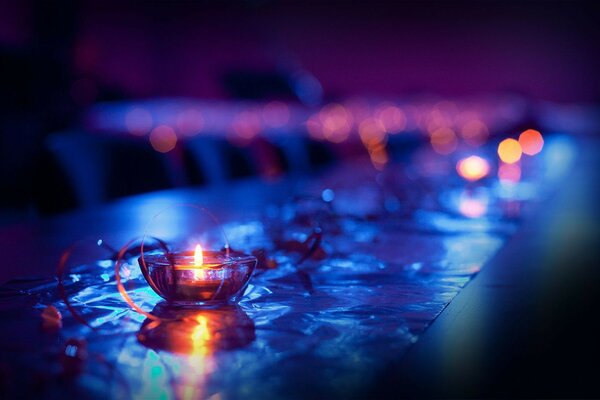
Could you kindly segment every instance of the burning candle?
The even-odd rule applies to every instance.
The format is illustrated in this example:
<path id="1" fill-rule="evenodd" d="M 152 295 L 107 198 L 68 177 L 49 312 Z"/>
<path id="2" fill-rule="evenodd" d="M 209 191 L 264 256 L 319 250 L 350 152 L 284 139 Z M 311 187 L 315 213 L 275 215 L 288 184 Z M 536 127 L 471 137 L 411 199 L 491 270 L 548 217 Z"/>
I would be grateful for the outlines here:
<path id="1" fill-rule="evenodd" d="M 192 304 L 206 304 L 239 300 L 244 291 L 253 272 L 257 262 L 255 257 L 238 253 L 232 254 L 222 251 L 206 251 L 198 243 L 193 251 L 152 254 L 147 254 L 139 258 L 139 264 L 147 281 L 156 293 L 171 303 Z"/>

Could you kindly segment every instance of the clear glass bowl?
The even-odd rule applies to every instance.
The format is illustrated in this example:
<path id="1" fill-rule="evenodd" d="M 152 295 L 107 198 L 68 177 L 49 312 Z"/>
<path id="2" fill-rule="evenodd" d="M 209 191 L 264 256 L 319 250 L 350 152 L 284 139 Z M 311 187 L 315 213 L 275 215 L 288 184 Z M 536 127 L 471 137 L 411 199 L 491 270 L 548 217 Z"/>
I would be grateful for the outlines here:
<path id="1" fill-rule="evenodd" d="M 170 303 L 185 304 L 212 304 L 226 302 L 237 302 L 241 297 L 256 266 L 257 261 L 255 257 L 238 253 L 227 254 L 223 252 L 204 251 L 204 263 L 200 266 L 194 265 L 194 252 L 179 252 L 155 254 L 147 254 L 138 259 L 139 265 L 146 280 L 155 292 Z"/>

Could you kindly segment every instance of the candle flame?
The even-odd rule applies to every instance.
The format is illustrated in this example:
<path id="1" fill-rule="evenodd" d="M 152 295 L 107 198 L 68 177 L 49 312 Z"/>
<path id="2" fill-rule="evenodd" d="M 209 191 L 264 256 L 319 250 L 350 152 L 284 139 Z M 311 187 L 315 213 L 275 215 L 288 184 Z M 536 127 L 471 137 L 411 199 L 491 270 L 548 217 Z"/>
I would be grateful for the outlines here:
<path id="1" fill-rule="evenodd" d="M 198 267 L 203 265 L 203 253 L 202 246 L 199 244 L 197 244 L 195 248 L 194 257 L 194 265 Z"/>

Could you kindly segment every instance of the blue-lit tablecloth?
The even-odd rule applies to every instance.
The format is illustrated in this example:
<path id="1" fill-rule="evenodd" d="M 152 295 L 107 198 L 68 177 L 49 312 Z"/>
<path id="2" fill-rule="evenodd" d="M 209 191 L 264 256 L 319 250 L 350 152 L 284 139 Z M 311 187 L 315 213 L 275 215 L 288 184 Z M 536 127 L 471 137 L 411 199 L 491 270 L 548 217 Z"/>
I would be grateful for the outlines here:
<path id="1" fill-rule="evenodd" d="M 261 249 L 271 261 L 269 268 L 259 266 L 239 304 L 207 309 L 174 309 L 162 301 L 144 282 L 134 256 L 126 262 L 126 284 L 134 301 L 147 311 L 162 317 L 184 316 L 185 320 L 154 322 L 130 309 L 117 291 L 114 274 L 114 260 L 109 257 L 70 267 L 65 277 L 65 292 L 73 309 L 90 326 L 80 323 L 67 308 L 54 278 L 12 280 L 0 289 L 1 369 L 6 393 L 51 398 L 242 398 L 368 397 L 375 379 L 388 363 L 400 358 L 459 292 L 510 237 L 536 202 L 548 194 L 572 160 L 564 158 L 566 145 L 574 155 L 573 144 L 562 136 L 550 137 L 541 156 L 523 166 L 522 180 L 507 184 L 492 176 L 480 183 L 465 183 L 452 171 L 433 177 L 391 165 L 384 174 L 360 165 L 341 168 L 307 184 L 286 203 L 265 205 L 263 209 L 222 225 L 232 248 L 248 252 Z M 285 240 L 304 241 L 315 223 L 323 231 L 323 240 L 319 253 L 298 265 L 300 255 L 280 243 Z M 62 327 L 53 333 L 41 328 L 40 314 L 51 304 L 62 314 Z M 556 163 L 556 155 L 561 154 L 562 162 Z"/>

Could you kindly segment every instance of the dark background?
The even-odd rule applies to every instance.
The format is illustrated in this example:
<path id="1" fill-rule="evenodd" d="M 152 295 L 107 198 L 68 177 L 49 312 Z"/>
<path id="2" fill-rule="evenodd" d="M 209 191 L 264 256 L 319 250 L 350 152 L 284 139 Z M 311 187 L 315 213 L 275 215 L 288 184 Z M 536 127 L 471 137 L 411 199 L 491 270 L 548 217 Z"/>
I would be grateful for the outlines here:
<path id="1" fill-rule="evenodd" d="M 10 82 L 16 78 L 28 81 L 33 75 L 54 77 L 54 84 L 72 84 L 83 76 L 91 80 L 97 88 L 111 88 L 124 96 L 196 96 L 206 98 L 222 98 L 232 96 L 223 85 L 223 75 L 230 70 L 291 73 L 301 69 L 308 71 L 319 80 L 326 96 L 373 95 L 394 95 L 426 91 L 450 96 L 511 90 L 524 93 L 534 98 L 561 101 L 596 101 L 599 94 L 599 79 L 596 73 L 600 65 L 597 47 L 600 31 L 597 21 L 598 7 L 592 2 L 367 2 L 319 1 L 139 2 L 99 1 L 63 2 L 4 0 L 0 6 L 0 39 L 5 57 L 20 58 L 33 70 L 6 71 L 3 78 Z M 43 88 L 36 82 L 29 90 L 40 92 Z"/>

